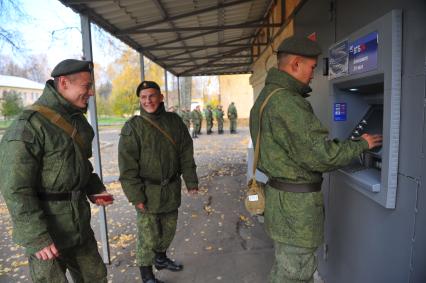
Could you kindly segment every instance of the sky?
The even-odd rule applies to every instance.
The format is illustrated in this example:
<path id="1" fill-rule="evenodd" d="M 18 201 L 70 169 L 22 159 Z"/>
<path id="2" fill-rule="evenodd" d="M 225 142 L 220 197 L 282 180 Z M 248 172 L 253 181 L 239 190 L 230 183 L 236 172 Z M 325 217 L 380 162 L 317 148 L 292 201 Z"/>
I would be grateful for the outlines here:
<path id="1" fill-rule="evenodd" d="M 27 54 L 48 54 L 48 64 L 51 70 L 59 61 L 68 58 L 80 58 L 82 55 L 82 43 L 80 27 L 80 17 L 70 9 L 66 7 L 57 0 L 21 0 L 22 13 L 26 16 L 17 20 L 12 17 L 10 19 L 4 18 L 0 19 L 0 23 L 4 27 L 19 31 L 22 37 L 22 52 L 18 52 L 12 53 L 10 48 L 3 47 L 0 54 L 13 56 L 16 62 L 23 62 Z M 100 34 L 99 29 L 94 29 L 92 24 L 92 40 L 94 61 L 104 66 L 111 62 L 114 58 L 110 49 L 101 48 L 101 44 L 99 44 L 99 38 L 111 37 L 104 32 Z M 118 40 L 114 40 L 118 46 L 123 46 Z"/>
<path id="2" fill-rule="evenodd" d="M 59 0 L 9 0 L 20 4 L 24 17 L 14 17 L 13 13 L 7 17 L 1 12 L 0 26 L 10 30 L 17 30 L 21 35 L 23 44 L 19 46 L 22 51 L 12 52 L 11 48 L 4 45 L 0 51 L 0 55 L 10 56 L 17 63 L 24 64 L 30 54 L 47 54 L 48 65 L 50 71 L 59 62 L 68 58 L 81 59 L 82 55 L 82 43 L 80 23 L 80 16 L 65 6 Z M 120 55 L 125 47 L 125 45 L 104 31 L 92 24 L 92 39 L 93 61 L 101 65 L 104 69 Z M 214 79 L 210 81 L 206 91 L 216 93 L 218 92 L 218 79 Z M 200 77 L 193 77 L 200 84 L 208 84 L 207 80 Z M 176 79 L 173 75 L 169 74 L 169 89 L 173 88 L 173 83 L 171 79 Z"/>

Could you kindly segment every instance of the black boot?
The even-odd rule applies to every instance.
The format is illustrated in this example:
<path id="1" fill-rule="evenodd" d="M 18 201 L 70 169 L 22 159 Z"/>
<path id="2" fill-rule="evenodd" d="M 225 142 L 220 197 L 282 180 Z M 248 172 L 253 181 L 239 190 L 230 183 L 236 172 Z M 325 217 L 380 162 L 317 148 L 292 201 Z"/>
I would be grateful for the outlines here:
<path id="1" fill-rule="evenodd" d="M 152 266 L 140 266 L 140 271 L 143 283 L 164 283 L 164 282 L 157 279 L 155 277 L 153 273 Z"/>
<path id="2" fill-rule="evenodd" d="M 166 256 L 166 252 L 156 252 L 155 259 L 155 266 L 157 270 L 168 269 L 166 270 L 175 271 L 173 272 L 181 271 L 183 268 L 184 267 L 180 264 L 176 263 L 170 259 Z"/>

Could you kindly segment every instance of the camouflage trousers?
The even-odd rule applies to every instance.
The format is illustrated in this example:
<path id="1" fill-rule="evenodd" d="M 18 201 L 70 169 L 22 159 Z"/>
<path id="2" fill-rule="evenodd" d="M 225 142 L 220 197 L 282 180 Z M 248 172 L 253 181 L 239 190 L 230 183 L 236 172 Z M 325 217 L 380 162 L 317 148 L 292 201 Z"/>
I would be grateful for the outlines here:
<path id="1" fill-rule="evenodd" d="M 307 248 L 288 245 L 280 242 L 274 241 L 275 253 L 275 261 L 270 274 L 270 283 L 314 283 L 313 275 L 317 267 L 317 260 L 315 254 L 316 248 Z"/>
<path id="2" fill-rule="evenodd" d="M 217 122 L 218 128 L 218 132 L 223 132 L 223 120 L 218 120 Z"/>
<path id="3" fill-rule="evenodd" d="M 98 251 L 96 240 L 92 239 L 83 245 L 67 249 L 61 250 L 59 258 L 52 260 L 38 260 L 34 254 L 29 257 L 29 266 L 31 278 L 34 283 L 64 283 L 68 282 L 65 273 L 67 269 L 69 270 L 72 278 L 75 283 L 90 283 L 94 282 L 99 283 L 107 283 L 107 271 L 102 259 Z"/>
<path id="4" fill-rule="evenodd" d="M 207 133 L 211 133 L 212 132 L 213 122 L 211 121 L 207 121 L 206 124 L 206 129 Z"/>
<path id="5" fill-rule="evenodd" d="M 138 234 L 136 250 L 136 258 L 138 266 L 149 266 L 153 264 L 155 256 L 155 252 L 166 252 L 174 237 L 176 230 L 178 212 L 177 210 L 169 213 L 154 214 L 137 212 L 137 222 Z"/>
<path id="6" fill-rule="evenodd" d="M 199 133 L 201 130 L 201 125 L 198 123 L 193 123 L 193 128 L 192 137 L 196 137 Z"/>
<path id="7" fill-rule="evenodd" d="M 230 132 L 236 132 L 237 128 L 237 119 L 230 119 Z"/>

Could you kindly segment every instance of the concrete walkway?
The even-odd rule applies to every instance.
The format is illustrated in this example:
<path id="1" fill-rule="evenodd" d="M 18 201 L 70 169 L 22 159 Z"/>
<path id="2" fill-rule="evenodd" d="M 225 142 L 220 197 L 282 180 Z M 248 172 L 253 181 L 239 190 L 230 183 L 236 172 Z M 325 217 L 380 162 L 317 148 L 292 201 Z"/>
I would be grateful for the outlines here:
<path id="1" fill-rule="evenodd" d="M 200 184 L 200 190 L 198 196 L 188 196 L 184 188 L 179 214 L 177 234 L 168 253 L 170 257 L 184 263 L 184 271 L 176 273 L 166 271 L 156 272 L 156 276 L 167 283 L 195 283 L 228 282 L 258 283 L 266 282 L 273 260 L 273 244 L 265 233 L 263 225 L 248 215 L 244 208 L 243 199 L 246 182 L 246 166 L 247 146 L 249 133 L 247 128 L 242 128 L 236 135 L 231 135 L 227 132 L 223 135 L 202 135 L 194 141 L 195 156 Z M 108 227 L 111 252 L 111 263 L 108 267 L 108 282 L 124 283 L 141 282 L 139 271 L 135 261 L 135 238 L 136 234 L 135 211 L 123 194 L 119 183 L 114 181 L 118 177 L 117 149 L 119 129 L 112 128 L 100 132 L 104 180 L 109 180 L 108 189 L 116 198 L 115 204 L 107 208 Z M 0 283 L 13 282 L 29 282 L 27 262 L 22 249 L 11 242 L 11 224 L 4 202 L 0 200 Z M 98 240 L 98 207 L 92 206 L 92 225 Z"/>

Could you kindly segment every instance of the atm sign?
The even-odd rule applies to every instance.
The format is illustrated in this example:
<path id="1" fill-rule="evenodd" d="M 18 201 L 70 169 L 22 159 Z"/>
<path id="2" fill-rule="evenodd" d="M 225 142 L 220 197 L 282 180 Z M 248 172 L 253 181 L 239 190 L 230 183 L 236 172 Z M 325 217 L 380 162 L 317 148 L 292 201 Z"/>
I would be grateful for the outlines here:
<path id="1" fill-rule="evenodd" d="M 346 121 L 347 119 L 347 104 L 345 103 L 334 103 L 333 113 L 334 121 Z"/>

